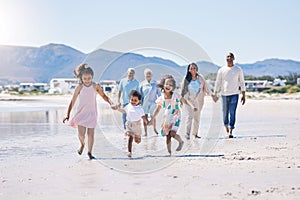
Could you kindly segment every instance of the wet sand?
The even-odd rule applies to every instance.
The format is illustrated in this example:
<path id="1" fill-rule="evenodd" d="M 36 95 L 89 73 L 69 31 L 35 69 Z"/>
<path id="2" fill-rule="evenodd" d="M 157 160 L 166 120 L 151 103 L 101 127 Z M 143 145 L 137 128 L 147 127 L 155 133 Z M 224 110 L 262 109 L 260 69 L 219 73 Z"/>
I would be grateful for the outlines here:
<path id="1" fill-rule="evenodd" d="M 96 130 L 96 139 L 94 149 L 96 160 L 88 160 L 85 149 L 82 156 L 77 155 L 78 142 L 76 130 L 61 123 L 69 101 L 69 97 L 61 97 L 55 102 L 60 102 L 58 107 L 53 106 L 48 109 L 38 109 L 34 107 L 32 112 L 28 112 L 28 108 L 19 108 L 13 111 L 0 112 L 0 163 L 0 199 L 117 199 L 292 199 L 300 199 L 300 100 L 248 100 L 244 106 L 238 105 L 235 139 L 225 139 L 225 132 L 219 123 L 220 105 L 214 105 L 210 98 L 207 98 L 202 112 L 200 132 L 202 138 L 197 140 L 185 140 L 185 145 L 181 152 L 174 151 L 171 157 L 166 156 L 165 138 L 154 134 L 151 126 L 148 136 L 142 138 L 142 143 L 134 146 L 133 159 L 127 159 L 126 154 L 126 139 L 120 124 L 121 114 L 115 111 L 111 111 L 106 104 L 99 102 L 99 125 Z M 54 101 L 47 99 L 42 104 L 49 106 Z M 182 127 L 179 132 L 182 137 L 185 135 Z M 176 149 L 177 145 L 173 140 L 172 149 Z"/>

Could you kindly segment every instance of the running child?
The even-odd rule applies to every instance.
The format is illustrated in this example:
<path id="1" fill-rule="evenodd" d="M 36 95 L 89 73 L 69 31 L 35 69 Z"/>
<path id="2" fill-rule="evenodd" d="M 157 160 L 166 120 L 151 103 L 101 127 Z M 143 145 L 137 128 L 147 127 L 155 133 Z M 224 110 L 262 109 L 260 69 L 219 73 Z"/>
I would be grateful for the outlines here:
<path id="1" fill-rule="evenodd" d="M 106 96 L 99 84 L 92 82 L 94 73 L 91 67 L 86 64 L 80 64 L 74 71 L 75 76 L 80 79 L 80 83 L 76 88 L 68 108 L 67 115 L 63 120 L 63 124 L 64 122 L 69 120 L 71 111 L 78 97 L 79 99 L 79 104 L 76 112 L 74 116 L 71 120 L 69 124 L 71 126 L 78 129 L 78 137 L 81 145 L 77 152 L 80 156 L 84 150 L 85 144 L 85 137 L 86 131 L 88 138 L 88 155 L 89 159 L 96 159 L 92 154 L 92 150 L 94 141 L 94 130 L 96 126 L 97 122 L 97 109 L 96 96 L 97 92 L 106 102 L 108 102 L 113 109 L 116 109 L 111 100 Z"/>
<path id="2" fill-rule="evenodd" d="M 141 136 L 142 132 L 141 123 L 141 118 L 145 124 L 149 123 L 147 118 L 146 117 L 143 109 L 140 104 L 141 102 L 142 97 L 140 93 L 136 90 L 131 90 L 130 94 L 129 92 L 130 103 L 123 108 L 118 108 L 118 109 L 121 113 L 126 114 L 126 122 L 125 127 L 126 125 L 126 130 L 125 135 L 129 136 L 128 141 L 128 157 L 132 157 L 132 147 L 133 139 L 138 145 L 141 141 Z"/>
<path id="3" fill-rule="evenodd" d="M 179 108 L 182 103 L 182 102 L 187 104 L 191 106 L 189 102 L 188 102 L 178 94 L 174 92 L 174 91 L 176 87 L 176 82 L 174 78 L 170 75 L 165 75 L 160 81 L 160 82 L 157 87 L 160 87 L 162 91 L 162 95 L 156 100 L 157 106 L 154 112 L 153 117 L 150 122 L 149 124 L 151 124 L 158 114 L 162 107 L 164 110 L 163 121 L 162 125 L 161 134 L 166 137 L 166 141 L 168 153 L 171 155 L 171 139 L 172 137 L 178 141 L 179 143 L 178 147 L 177 147 L 176 151 L 180 151 L 181 150 L 184 143 L 180 136 L 176 133 L 179 127 L 181 119 L 181 113 L 180 108 Z"/>

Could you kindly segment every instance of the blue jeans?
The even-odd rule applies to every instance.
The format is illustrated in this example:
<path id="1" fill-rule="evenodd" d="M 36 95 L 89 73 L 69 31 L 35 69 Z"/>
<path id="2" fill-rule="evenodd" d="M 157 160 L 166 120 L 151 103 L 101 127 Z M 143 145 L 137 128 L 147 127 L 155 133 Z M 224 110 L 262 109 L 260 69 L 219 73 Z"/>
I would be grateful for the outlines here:
<path id="1" fill-rule="evenodd" d="M 236 94 L 234 95 L 226 96 L 222 96 L 222 102 L 223 116 L 223 120 L 224 126 L 228 126 L 229 124 L 230 129 L 234 129 L 235 128 L 236 114 L 236 110 L 238 102 L 239 96 L 240 95 Z"/>
<path id="2" fill-rule="evenodd" d="M 123 124 L 124 129 L 126 129 L 126 125 L 125 125 L 127 120 L 126 119 L 127 115 L 126 117 L 126 113 L 124 114 L 122 114 L 122 118 Z M 123 108 L 129 104 L 127 103 L 125 104 L 123 104 L 122 107 Z"/>

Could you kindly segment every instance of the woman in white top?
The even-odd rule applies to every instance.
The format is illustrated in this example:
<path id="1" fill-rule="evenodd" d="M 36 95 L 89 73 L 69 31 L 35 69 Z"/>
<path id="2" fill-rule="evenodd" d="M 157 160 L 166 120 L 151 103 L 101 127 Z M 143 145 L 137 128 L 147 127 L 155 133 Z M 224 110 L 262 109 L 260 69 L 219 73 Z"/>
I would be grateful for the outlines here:
<path id="1" fill-rule="evenodd" d="M 193 131 L 192 133 L 195 138 L 200 138 L 200 136 L 198 136 L 198 132 L 200 121 L 200 117 L 201 111 L 203 107 L 204 101 L 204 96 L 207 95 L 211 95 L 212 93 L 208 84 L 202 75 L 198 73 L 198 66 L 194 63 L 190 63 L 192 64 L 189 64 L 187 69 L 187 73 L 183 81 L 182 91 L 181 92 L 181 96 L 192 105 L 193 105 L 193 107 L 187 106 L 185 106 L 187 115 L 186 120 L 186 138 L 190 140 L 190 134 L 192 127 L 192 123 L 193 125 Z"/>

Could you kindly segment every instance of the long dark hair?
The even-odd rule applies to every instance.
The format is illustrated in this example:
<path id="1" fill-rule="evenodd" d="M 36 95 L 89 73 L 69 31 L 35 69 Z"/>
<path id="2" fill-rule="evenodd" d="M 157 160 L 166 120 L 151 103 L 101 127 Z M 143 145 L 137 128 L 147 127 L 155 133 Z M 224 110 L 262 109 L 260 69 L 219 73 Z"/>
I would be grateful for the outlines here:
<path id="1" fill-rule="evenodd" d="M 182 89 L 181 94 L 182 98 L 188 91 L 188 86 L 192 79 L 192 75 L 189 71 L 191 66 L 194 65 L 196 68 L 198 73 L 198 67 L 196 63 L 192 63 L 190 64 L 189 64 L 187 68 L 187 72 L 184 80 Z"/>

